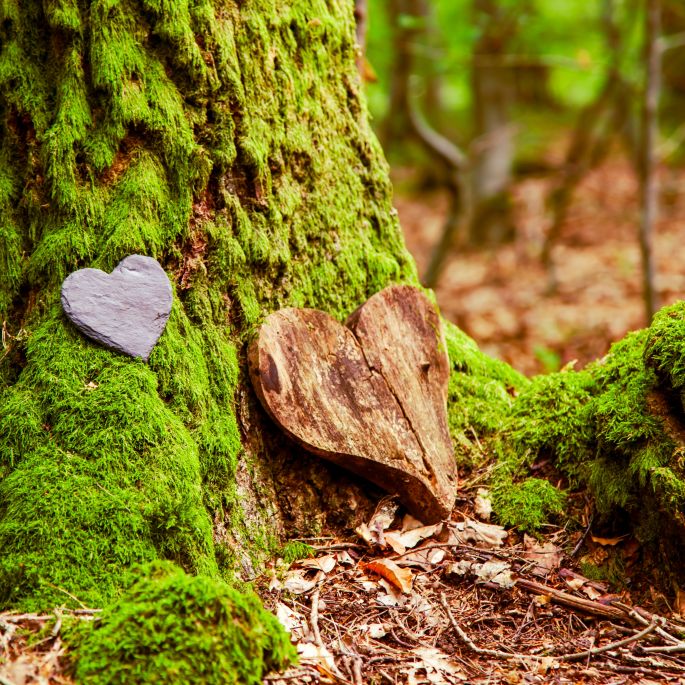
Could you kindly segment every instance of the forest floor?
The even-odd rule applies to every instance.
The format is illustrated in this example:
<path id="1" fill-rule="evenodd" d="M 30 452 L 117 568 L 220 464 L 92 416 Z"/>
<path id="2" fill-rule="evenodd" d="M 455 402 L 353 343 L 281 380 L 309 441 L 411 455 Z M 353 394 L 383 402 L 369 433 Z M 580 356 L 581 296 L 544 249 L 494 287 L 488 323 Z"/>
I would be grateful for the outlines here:
<path id="1" fill-rule="evenodd" d="M 685 619 L 664 597 L 637 577 L 643 565 L 638 544 L 628 537 L 604 538 L 593 535 L 591 521 L 582 529 L 551 528 L 538 540 L 487 522 L 487 493 L 472 483 L 460 489 L 460 498 L 449 522 L 427 527 L 408 516 L 395 518 L 391 498 L 383 499 L 368 524 L 357 529 L 358 537 L 347 542 L 327 537 L 309 541 L 317 552 L 311 557 L 290 564 L 280 561 L 260 580 L 260 596 L 291 634 L 300 655 L 300 663 L 283 674 L 272 674 L 263 681 L 269 685 L 309 684 L 314 685 L 472 685 L 546 683 L 595 685 L 660 682 L 685 683 Z M 612 559 L 621 565 L 624 578 L 634 574 L 633 583 L 618 586 L 584 576 L 580 571 Z"/>
<path id="2" fill-rule="evenodd" d="M 610 343 L 623 337 L 627 331 L 645 327 L 640 256 L 637 237 L 639 210 L 637 181 L 628 163 L 617 157 L 587 176 L 578 188 L 559 241 L 553 253 L 558 283 L 557 293 L 547 294 L 548 276 L 538 257 L 550 217 L 546 202 L 553 178 L 532 178 L 518 183 L 514 190 L 514 210 L 517 229 L 516 240 L 493 249 L 470 250 L 450 255 L 435 292 L 443 315 L 473 337 L 484 351 L 506 361 L 527 375 L 556 370 L 575 358 L 578 368 L 608 352 Z M 661 211 L 655 234 L 656 287 L 661 307 L 685 297 L 685 270 L 681 261 L 685 236 L 685 170 L 661 170 Z M 432 250 L 441 232 L 448 200 L 442 192 L 418 195 L 399 190 L 394 198 L 408 246 L 423 274 Z M 401 169 L 395 173 L 398 188 L 406 187 L 408 172 Z"/>

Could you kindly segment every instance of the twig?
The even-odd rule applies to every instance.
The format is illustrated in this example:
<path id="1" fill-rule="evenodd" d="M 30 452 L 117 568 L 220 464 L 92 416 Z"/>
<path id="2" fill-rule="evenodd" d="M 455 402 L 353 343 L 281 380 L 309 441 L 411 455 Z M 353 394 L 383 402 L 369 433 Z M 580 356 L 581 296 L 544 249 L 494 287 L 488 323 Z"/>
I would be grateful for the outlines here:
<path id="1" fill-rule="evenodd" d="M 527 655 L 483 648 L 477 646 L 459 625 L 454 617 L 444 594 L 440 593 L 440 601 L 447 614 L 453 629 L 467 646 L 477 654 L 510 660 L 531 658 L 540 659 L 545 657 L 537 655 Z M 649 626 L 631 636 L 606 645 L 575 653 L 555 655 L 552 658 L 562 661 L 577 661 L 611 651 L 637 641 L 654 631 L 658 627 L 657 623 L 651 623 Z"/>
<path id="2" fill-rule="evenodd" d="M 316 645 L 319 647 L 323 647 L 323 643 L 319 629 L 318 620 L 320 590 L 318 587 L 313 593 L 311 599 L 311 608 L 310 621 Z"/>
<path id="3" fill-rule="evenodd" d="M 477 654 L 499 658 L 508 659 L 521 659 L 532 658 L 525 655 L 478 647 L 458 624 L 452 613 L 444 593 L 441 593 L 440 598 L 441 604 L 446 612 L 450 622 L 453 628 L 462 641 L 473 651 Z M 531 657 L 534 658 L 542 658 L 540 657 Z"/>
<path id="4" fill-rule="evenodd" d="M 538 582 L 521 578 L 516 580 L 516 586 L 529 592 L 548 596 L 552 599 L 560 603 L 575 609 L 589 614 L 611 619 L 621 619 L 625 620 L 627 612 L 611 605 L 605 605 L 595 601 L 578 597 Z"/>
<path id="5" fill-rule="evenodd" d="M 587 538 L 592 526 L 594 519 L 594 515 L 590 517 L 590 520 L 584 532 L 574 548 L 570 555 L 570 556 L 574 558 L 581 548 Z"/>
<path id="6" fill-rule="evenodd" d="M 353 659 L 352 668 L 353 680 L 355 685 L 363 685 L 362 666 L 362 660 L 358 657 Z"/>
<path id="7" fill-rule="evenodd" d="M 651 623 L 649 626 L 631 636 L 603 646 L 589 649 L 582 652 L 569 654 L 564 654 L 554 657 L 567 662 L 581 660 L 585 658 L 595 656 L 619 648 L 637 641 L 654 631 L 657 627 L 657 623 Z"/>

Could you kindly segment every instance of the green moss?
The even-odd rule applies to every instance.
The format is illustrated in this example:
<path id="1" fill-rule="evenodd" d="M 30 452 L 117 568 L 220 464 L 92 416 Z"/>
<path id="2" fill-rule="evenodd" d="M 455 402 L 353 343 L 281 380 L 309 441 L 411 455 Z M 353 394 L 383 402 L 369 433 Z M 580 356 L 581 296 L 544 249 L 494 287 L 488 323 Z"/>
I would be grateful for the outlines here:
<path id="1" fill-rule="evenodd" d="M 559 517 L 564 511 L 564 506 L 566 502 L 566 494 L 553 486 L 549 481 L 534 477 L 530 477 L 518 482 L 512 480 L 498 479 L 492 491 L 493 499 L 493 508 L 496 513 L 498 521 L 506 526 L 514 526 L 522 532 L 535 532 L 540 530 L 542 526 Z"/>
<path id="2" fill-rule="evenodd" d="M 685 347 L 682 342 L 685 338 L 685 302 L 679 302 L 663 309 L 654 317 L 645 345 L 644 354 L 645 364 L 657 374 L 667 388 L 679 396 L 681 406 L 685 411 Z"/>
<path id="3" fill-rule="evenodd" d="M 71 601 L 65 592 L 98 606 L 116 597 L 123 570 L 133 562 L 170 557 L 189 571 L 231 577 L 243 557 L 256 559 L 277 547 L 270 523 L 272 504 L 258 499 L 246 514 L 235 482 L 239 461 L 263 458 L 244 452 L 236 408 L 242 346 L 266 313 L 289 304 L 322 308 L 341 318 L 391 281 L 416 282 L 414 266 L 404 249 L 380 148 L 370 132 L 356 71 L 353 3 L 302 2 L 291 7 L 263 0 L 221 9 L 208 0 L 193 2 L 40 2 L 0 5 L 0 317 L 18 338 L 0 363 L 0 534 L 3 606 L 35 607 Z M 85 341 L 64 319 L 57 304 L 60 282 L 70 271 L 86 266 L 109 270 L 134 251 L 158 258 L 175 283 L 175 303 L 167 328 L 146 366 Z M 231 528 L 231 534 L 212 537 L 212 526 Z"/>
<path id="4" fill-rule="evenodd" d="M 483 452 L 481 441 L 496 434 L 504 428 L 513 403 L 514 395 L 528 384 L 527 379 L 502 362 L 491 358 L 481 352 L 474 341 L 452 324 L 445 324 L 445 337 L 452 371 L 450 377 L 448 391 L 448 421 L 451 435 L 456 447 L 457 460 L 461 466 L 475 466 L 487 456 Z"/>
<path id="5" fill-rule="evenodd" d="M 241 594 L 225 584 L 203 576 L 189 577 L 172 564 L 158 564 L 137 570 L 142 577 L 131 585 L 117 602 L 105 610 L 89 629 L 82 629 L 71 638 L 77 655 L 74 671 L 76 681 L 94 684 L 164 683 L 199 682 L 213 684 L 257 685 L 270 670 L 281 670 L 295 659 L 295 650 L 277 620 L 263 609 L 255 596 Z"/>
<path id="6" fill-rule="evenodd" d="M 509 454 L 518 461 L 521 468 L 529 466 L 538 458 L 552 456 L 556 465 L 577 481 L 579 469 L 592 450 L 593 428 L 588 411 L 593 381 L 588 373 L 567 371 L 534 378 L 517 398 L 506 433 L 506 440 L 510 448 Z"/>

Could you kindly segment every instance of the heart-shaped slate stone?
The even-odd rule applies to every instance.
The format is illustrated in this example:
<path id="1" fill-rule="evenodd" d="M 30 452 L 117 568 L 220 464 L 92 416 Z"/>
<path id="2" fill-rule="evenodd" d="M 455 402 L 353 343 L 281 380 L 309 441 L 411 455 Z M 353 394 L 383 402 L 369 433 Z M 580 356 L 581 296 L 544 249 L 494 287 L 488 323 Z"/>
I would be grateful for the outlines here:
<path id="1" fill-rule="evenodd" d="M 440 319 L 435 307 L 420 290 L 409 286 L 391 286 L 373 296 L 348 319 L 345 327 L 323 311 L 289 308 L 277 311 L 266 318 L 248 352 L 251 379 L 261 403 L 273 419 L 303 447 L 370 480 L 391 493 L 397 493 L 408 510 L 423 522 L 434 523 L 448 516 L 454 504 L 457 482 L 456 464 L 447 424 L 446 405 L 449 365 Z"/>
<path id="2" fill-rule="evenodd" d="M 166 273 L 155 259 L 140 255 L 132 255 L 122 260 L 109 275 L 99 269 L 87 268 L 72 273 L 62 283 L 61 300 L 64 311 L 77 328 L 87 336 L 109 347 L 131 356 L 147 360 L 152 350 L 163 331 L 170 314 L 172 305 L 172 288 Z"/>

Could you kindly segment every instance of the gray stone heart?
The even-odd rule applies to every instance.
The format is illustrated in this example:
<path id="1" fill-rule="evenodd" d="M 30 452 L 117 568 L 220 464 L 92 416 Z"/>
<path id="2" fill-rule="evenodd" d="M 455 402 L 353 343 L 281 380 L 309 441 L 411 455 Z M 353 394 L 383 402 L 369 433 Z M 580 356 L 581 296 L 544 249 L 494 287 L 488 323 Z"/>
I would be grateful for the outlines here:
<path id="1" fill-rule="evenodd" d="M 133 357 L 139 357 L 146 361 L 164 329 L 170 313 L 172 304 L 172 291 L 168 276 L 156 260 L 148 256 L 131 255 L 120 262 L 110 275 L 98 269 L 88 268 L 71 273 L 62 283 L 61 300 L 64 311 L 77 328 L 87 336 L 109 347 Z"/>

